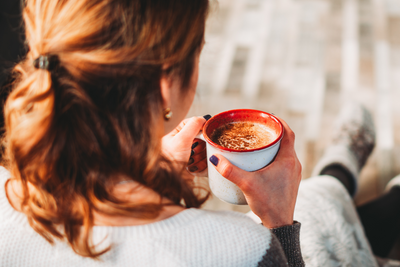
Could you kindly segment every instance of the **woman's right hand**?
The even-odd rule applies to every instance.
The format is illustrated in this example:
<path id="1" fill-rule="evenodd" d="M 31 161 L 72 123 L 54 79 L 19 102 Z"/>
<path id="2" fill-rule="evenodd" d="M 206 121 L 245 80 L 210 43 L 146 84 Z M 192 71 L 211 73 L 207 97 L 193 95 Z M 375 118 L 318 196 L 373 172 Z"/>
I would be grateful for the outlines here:
<path id="1" fill-rule="evenodd" d="M 262 220 L 264 227 L 273 228 L 293 224 L 293 215 L 299 186 L 301 179 L 301 172 L 302 168 L 294 149 L 295 136 L 293 132 L 283 120 L 279 119 L 283 125 L 284 129 L 284 136 L 281 141 L 280 149 L 276 157 L 272 163 L 260 170 L 253 172 L 247 172 L 233 165 L 225 158 L 221 155 L 217 154 L 213 155 L 219 160 L 212 159 L 211 162 L 218 162 L 216 168 L 221 175 L 234 183 L 242 190 L 251 209 Z"/>
<path id="2" fill-rule="evenodd" d="M 162 149 L 164 154 L 173 160 L 179 162 L 188 162 L 188 171 L 192 173 L 196 173 L 203 172 L 207 168 L 206 151 L 205 142 L 199 139 L 195 139 L 196 136 L 200 131 L 206 120 L 204 117 L 192 117 L 184 120 L 172 131 L 162 138 Z"/>

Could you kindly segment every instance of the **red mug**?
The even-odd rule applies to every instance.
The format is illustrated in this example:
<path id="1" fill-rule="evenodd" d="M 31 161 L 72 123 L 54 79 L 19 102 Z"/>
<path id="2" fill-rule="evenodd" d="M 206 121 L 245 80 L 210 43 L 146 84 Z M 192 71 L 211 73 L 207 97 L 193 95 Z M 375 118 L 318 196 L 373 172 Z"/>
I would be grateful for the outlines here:
<path id="1" fill-rule="evenodd" d="M 280 147 L 280 142 L 284 135 L 283 126 L 279 119 L 272 114 L 258 110 L 246 109 L 238 109 L 236 110 L 231 110 L 220 113 L 214 116 L 207 121 L 203 127 L 202 134 L 198 137 L 206 141 L 207 145 L 207 158 L 214 154 L 221 154 L 226 158 L 234 165 L 246 171 L 256 171 L 266 166 L 273 161 Z M 219 145 L 212 141 L 210 137 L 215 130 L 224 125 L 237 122 L 251 122 L 260 124 L 266 127 L 274 138 L 266 145 L 252 149 L 244 150 L 237 150 L 224 147 Z M 219 198 L 224 201 L 232 204 L 243 205 L 247 204 L 246 200 L 241 190 L 234 184 L 222 176 L 208 160 L 208 173 L 210 188 L 213 193 Z"/>

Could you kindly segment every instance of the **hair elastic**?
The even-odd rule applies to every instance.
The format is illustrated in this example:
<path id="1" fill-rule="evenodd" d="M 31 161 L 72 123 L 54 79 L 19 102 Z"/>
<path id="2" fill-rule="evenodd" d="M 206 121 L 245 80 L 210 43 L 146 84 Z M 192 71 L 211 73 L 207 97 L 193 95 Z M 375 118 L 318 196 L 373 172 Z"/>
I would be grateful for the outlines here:
<path id="1" fill-rule="evenodd" d="M 41 69 L 51 71 L 55 69 L 58 65 L 59 63 L 59 59 L 57 55 L 40 55 L 38 58 L 33 61 L 33 64 L 36 69 Z"/>

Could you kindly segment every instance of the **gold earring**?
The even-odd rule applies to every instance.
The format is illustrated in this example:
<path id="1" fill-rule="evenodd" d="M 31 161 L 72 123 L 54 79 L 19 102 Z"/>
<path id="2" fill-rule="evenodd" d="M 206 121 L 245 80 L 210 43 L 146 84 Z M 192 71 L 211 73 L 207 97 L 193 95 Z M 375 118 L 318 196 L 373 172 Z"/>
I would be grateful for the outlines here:
<path id="1" fill-rule="evenodd" d="M 165 121 L 169 121 L 171 118 L 173 114 L 170 108 L 166 108 L 164 111 L 164 119 Z"/>

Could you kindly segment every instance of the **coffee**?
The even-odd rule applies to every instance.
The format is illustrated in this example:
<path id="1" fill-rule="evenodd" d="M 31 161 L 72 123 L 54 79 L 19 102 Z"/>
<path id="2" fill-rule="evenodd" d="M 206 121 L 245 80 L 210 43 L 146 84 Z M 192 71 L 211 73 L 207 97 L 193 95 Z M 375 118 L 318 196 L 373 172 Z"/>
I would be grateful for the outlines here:
<path id="1" fill-rule="evenodd" d="M 253 122 L 233 122 L 224 125 L 218 128 L 213 131 L 210 137 L 213 142 L 219 145 L 229 149 L 240 150 L 248 150 L 255 149 L 266 146 L 275 140 L 277 137 L 276 133 L 271 130 L 267 127 L 265 125 Z"/>

